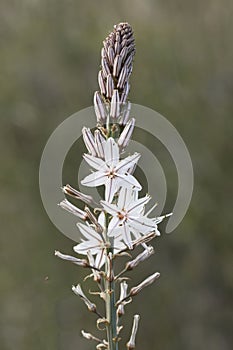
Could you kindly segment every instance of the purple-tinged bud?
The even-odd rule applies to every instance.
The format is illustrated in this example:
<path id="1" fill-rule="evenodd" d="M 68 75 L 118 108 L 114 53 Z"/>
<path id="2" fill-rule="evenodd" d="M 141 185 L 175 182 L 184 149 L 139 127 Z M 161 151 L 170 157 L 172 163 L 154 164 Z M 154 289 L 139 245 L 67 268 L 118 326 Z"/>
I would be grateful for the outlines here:
<path id="1" fill-rule="evenodd" d="M 110 46 L 108 48 L 108 58 L 109 62 L 113 67 L 114 61 L 115 53 L 113 48 L 114 47 Z"/>
<path id="2" fill-rule="evenodd" d="M 122 63 L 124 63 L 124 61 L 128 54 L 128 49 L 125 45 L 125 47 L 123 47 L 120 53 L 120 55 L 122 59 Z"/>
<path id="3" fill-rule="evenodd" d="M 106 78 L 110 72 L 109 66 L 106 58 L 102 58 L 101 60 L 101 64 L 103 73 L 103 76 Z"/>
<path id="4" fill-rule="evenodd" d="M 127 146 L 128 145 L 132 135 L 134 129 L 135 123 L 135 119 L 133 118 L 129 121 L 128 121 L 119 137 L 118 141 L 118 145 L 120 148 L 120 149 L 124 150 Z"/>
<path id="5" fill-rule="evenodd" d="M 120 101 L 118 89 L 117 91 L 116 88 L 113 92 L 111 103 L 110 112 L 110 117 L 114 118 L 118 118 L 120 114 L 120 103 L 119 103 Z"/>
<path id="6" fill-rule="evenodd" d="M 124 65 L 120 73 L 118 81 L 117 88 L 122 89 L 123 89 L 124 86 L 128 79 L 128 69 L 126 65 Z"/>
<path id="7" fill-rule="evenodd" d="M 113 71 L 113 75 L 114 77 L 118 77 L 120 70 L 121 70 L 122 58 L 120 55 L 117 55 L 114 60 Z"/>
<path id="8" fill-rule="evenodd" d="M 111 74 L 110 73 L 107 77 L 106 86 L 106 96 L 107 98 L 111 98 L 113 93 L 114 87 L 114 82 Z"/>
<path id="9" fill-rule="evenodd" d="M 98 155 L 98 157 L 103 159 L 104 157 L 104 145 L 106 142 L 105 138 L 100 134 L 102 133 L 98 130 L 95 130 L 95 142 Z"/>
<path id="10" fill-rule="evenodd" d="M 124 89 L 121 96 L 121 103 L 125 103 L 127 100 L 130 89 L 130 85 L 127 81 L 124 88 Z"/>
<path id="11" fill-rule="evenodd" d="M 97 156 L 97 152 L 95 142 L 94 137 L 90 129 L 85 127 L 83 127 L 82 131 L 84 143 L 85 143 L 86 147 L 91 155 L 93 156 Z"/>
<path id="12" fill-rule="evenodd" d="M 106 110 L 103 99 L 98 91 L 96 91 L 94 95 L 94 107 L 97 119 L 97 121 L 101 123 L 105 123 L 106 119 Z"/>
<path id="13" fill-rule="evenodd" d="M 106 91 L 104 79 L 102 71 L 100 70 L 98 74 L 98 81 L 101 93 L 104 95 L 106 94 Z"/>

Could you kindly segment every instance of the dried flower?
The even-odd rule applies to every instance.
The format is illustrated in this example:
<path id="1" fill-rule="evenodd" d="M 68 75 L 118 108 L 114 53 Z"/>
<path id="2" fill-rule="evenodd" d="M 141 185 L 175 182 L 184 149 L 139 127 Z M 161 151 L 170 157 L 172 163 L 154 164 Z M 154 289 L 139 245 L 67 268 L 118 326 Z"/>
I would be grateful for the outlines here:
<path id="1" fill-rule="evenodd" d="M 82 210 L 81 210 L 75 206 L 66 199 L 63 200 L 63 201 L 59 203 L 59 206 L 63 209 L 64 209 L 69 212 L 73 214 L 83 220 L 86 220 L 87 218 L 87 213 Z"/>
<path id="2" fill-rule="evenodd" d="M 139 320 L 140 320 L 140 316 L 138 315 L 134 315 L 133 325 L 132 330 L 131 336 L 129 342 L 128 341 L 127 346 L 128 350 L 133 350 L 135 347 L 135 340 L 138 328 Z"/>
<path id="3" fill-rule="evenodd" d="M 118 316 L 120 316 L 124 315 L 125 311 L 124 313 L 124 304 L 125 306 L 128 302 L 125 301 L 125 299 L 127 296 L 127 291 L 128 285 L 126 281 L 122 281 L 124 282 L 121 282 L 120 287 L 120 296 L 119 303 L 120 301 L 118 308 L 117 307 L 117 312 Z M 122 299 L 122 303 L 121 301 Z"/>
<path id="4" fill-rule="evenodd" d="M 82 201 L 87 204 L 94 204 L 94 200 L 93 200 L 92 196 L 84 194 L 78 191 L 72 187 L 68 184 L 66 186 L 62 187 L 62 191 L 66 194 L 67 194 L 73 197 Z"/>
<path id="5" fill-rule="evenodd" d="M 89 311 L 94 312 L 96 312 L 96 305 L 89 300 L 85 295 L 82 290 L 80 284 L 76 285 L 78 286 L 72 286 L 72 291 L 82 299 L 86 305 Z"/>
<path id="6" fill-rule="evenodd" d="M 61 252 L 57 251 L 55 251 L 55 256 L 56 256 L 64 260 L 66 260 L 71 262 L 77 265 L 85 267 L 89 266 L 89 265 L 86 259 L 79 259 L 75 257 L 68 255 L 62 254 Z"/>
<path id="7" fill-rule="evenodd" d="M 151 284 L 160 277 L 160 273 L 158 272 L 155 273 L 147 278 L 145 280 L 135 287 L 131 288 L 130 293 L 131 296 L 133 296 L 137 294 L 144 288 L 150 285 Z"/>
<path id="8" fill-rule="evenodd" d="M 154 252 L 154 250 L 152 246 L 148 246 L 150 247 L 146 247 L 142 253 L 137 256 L 134 260 L 130 261 L 126 264 L 126 269 L 129 270 L 130 270 L 136 267 L 140 263 L 149 258 Z"/>

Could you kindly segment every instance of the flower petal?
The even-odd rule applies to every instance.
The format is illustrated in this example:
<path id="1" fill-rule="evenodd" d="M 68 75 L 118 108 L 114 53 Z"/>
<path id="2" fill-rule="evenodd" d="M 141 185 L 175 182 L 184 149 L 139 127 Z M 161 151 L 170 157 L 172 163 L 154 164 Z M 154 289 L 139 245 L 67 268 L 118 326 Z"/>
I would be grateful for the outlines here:
<path id="1" fill-rule="evenodd" d="M 81 233 L 86 239 L 91 240 L 97 242 L 102 242 L 102 239 L 100 235 L 91 227 L 84 224 L 78 223 L 77 226 L 79 229 Z"/>
<path id="2" fill-rule="evenodd" d="M 115 171 L 118 172 L 122 173 L 127 172 L 127 170 L 133 166 L 133 165 L 137 163 L 141 155 L 138 153 L 134 153 L 134 155 L 129 156 L 120 161 L 116 166 Z"/>
<path id="3" fill-rule="evenodd" d="M 96 187 L 105 184 L 106 179 L 106 175 L 104 174 L 102 170 L 100 170 L 98 171 L 86 176 L 81 182 L 81 184 L 90 187 Z"/>
<path id="4" fill-rule="evenodd" d="M 120 210 L 127 208 L 128 208 L 129 203 L 130 204 L 133 199 L 133 192 L 132 188 L 130 188 L 122 187 L 119 193 L 118 202 L 118 206 Z"/>
<path id="5" fill-rule="evenodd" d="M 105 168 L 103 169 L 107 169 L 107 168 L 104 161 L 101 159 L 93 156 L 89 154 L 84 154 L 83 157 L 86 162 L 92 167 L 96 170 L 99 170 Z"/>
<path id="6" fill-rule="evenodd" d="M 113 167 L 119 162 L 119 148 L 117 144 L 114 139 L 110 137 L 107 141 L 105 145 L 104 144 L 105 161 L 108 166 Z"/>
<path id="7" fill-rule="evenodd" d="M 153 221 L 152 219 L 149 219 L 144 216 L 142 217 L 131 217 L 128 219 L 128 223 L 129 225 L 137 230 L 142 233 L 145 234 L 151 231 L 156 230 L 157 226 Z"/>
<path id="8" fill-rule="evenodd" d="M 108 235 L 109 237 L 113 237 L 115 232 L 116 232 L 116 229 L 122 229 L 118 227 L 120 226 L 118 225 L 122 225 L 123 221 L 124 220 L 121 220 L 117 217 L 113 217 L 110 222 L 108 228 Z"/>
<path id="9" fill-rule="evenodd" d="M 136 178 L 131 175 L 127 173 L 123 174 L 118 174 L 117 176 L 121 179 L 120 184 L 120 185 L 124 187 L 131 188 L 133 187 L 134 189 L 141 190 L 142 188 L 142 187 L 138 181 L 137 182 Z"/>
<path id="10" fill-rule="evenodd" d="M 106 182 L 105 183 L 105 201 L 109 202 L 110 203 L 112 202 L 113 198 L 119 187 L 119 182 L 117 178 L 107 178 Z"/>
<path id="11" fill-rule="evenodd" d="M 151 197 L 149 195 L 145 195 L 147 196 L 143 197 L 132 203 L 127 207 L 127 211 L 132 215 L 136 215 L 134 214 L 138 213 L 140 214 L 143 210 L 145 205 L 146 204 L 150 201 Z"/>
<path id="12" fill-rule="evenodd" d="M 105 258 L 104 249 L 101 250 L 97 253 L 95 261 L 95 265 L 97 268 L 101 268 L 103 265 L 105 261 Z"/>
<path id="13" fill-rule="evenodd" d="M 132 242 L 130 233 L 130 229 L 129 229 L 128 225 L 124 224 L 122 227 L 122 231 L 123 237 L 124 242 L 125 242 L 129 249 L 132 249 Z"/>
<path id="14" fill-rule="evenodd" d="M 118 205 L 117 207 L 115 204 L 110 204 L 109 202 L 101 200 L 100 203 L 107 212 L 112 215 L 116 215 L 119 211 Z"/>

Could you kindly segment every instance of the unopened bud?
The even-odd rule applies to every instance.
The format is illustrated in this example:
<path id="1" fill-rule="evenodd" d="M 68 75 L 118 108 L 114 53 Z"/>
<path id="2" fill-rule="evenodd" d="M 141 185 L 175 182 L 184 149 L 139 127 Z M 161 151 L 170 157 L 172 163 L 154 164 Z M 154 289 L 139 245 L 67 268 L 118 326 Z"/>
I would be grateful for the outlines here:
<path id="1" fill-rule="evenodd" d="M 114 77 L 118 77 L 120 70 L 121 70 L 122 58 L 120 55 L 117 55 L 114 60 L 113 71 L 113 75 Z"/>
<path id="2" fill-rule="evenodd" d="M 135 119 L 133 118 L 129 121 L 128 121 L 123 130 L 118 140 L 118 146 L 122 149 L 126 148 L 130 140 L 134 129 L 135 123 Z"/>
<path id="3" fill-rule="evenodd" d="M 120 103 L 119 103 L 120 101 L 118 89 L 117 91 L 116 88 L 113 92 L 111 103 L 110 112 L 110 117 L 114 118 L 118 118 L 120 114 Z"/>
<path id="4" fill-rule="evenodd" d="M 128 97 L 128 96 L 130 89 L 130 85 L 127 81 L 124 87 L 124 89 L 121 96 L 121 103 L 125 103 Z"/>
<path id="5" fill-rule="evenodd" d="M 104 102 L 99 92 L 97 90 L 94 95 L 94 107 L 97 119 L 98 122 L 103 123 L 106 121 L 106 111 L 105 107 Z"/>
<path id="6" fill-rule="evenodd" d="M 103 159 L 104 157 L 104 145 L 106 142 L 106 141 L 99 130 L 95 130 L 94 137 L 95 135 L 95 142 L 98 155 L 98 157 Z"/>
<path id="7" fill-rule="evenodd" d="M 100 70 L 98 74 L 98 81 L 101 93 L 104 95 L 106 94 L 106 89 L 104 80 L 102 70 Z"/>
<path id="8" fill-rule="evenodd" d="M 84 142 L 89 152 L 92 156 L 97 156 L 97 154 L 95 142 L 93 135 L 91 132 L 91 130 L 89 128 L 83 127 L 82 131 L 83 137 Z"/>
<path id="9" fill-rule="evenodd" d="M 114 82 L 111 74 L 110 73 L 107 77 L 106 86 L 106 96 L 107 98 L 111 98 L 113 93 L 114 87 Z"/>
<path id="10" fill-rule="evenodd" d="M 122 89 L 123 89 L 124 86 L 127 81 L 128 77 L 128 69 L 126 65 L 124 65 L 120 73 L 118 82 L 117 87 L 117 88 Z"/>

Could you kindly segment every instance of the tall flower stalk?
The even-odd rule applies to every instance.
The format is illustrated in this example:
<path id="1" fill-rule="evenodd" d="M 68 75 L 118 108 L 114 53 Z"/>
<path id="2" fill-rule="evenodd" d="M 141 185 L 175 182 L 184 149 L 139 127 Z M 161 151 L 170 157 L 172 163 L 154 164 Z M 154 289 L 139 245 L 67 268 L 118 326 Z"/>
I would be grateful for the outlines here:
<path id="1" fill-rule="evenodd" d="M 154 207 L 147 212 L 145 208 L 151 198 L 147 195 L 141 198 L 140 193 L 142 186 L 133 175 L 141 154 L 135 153 L 124 158 L 124 152 L 131 138 L 135 124 L 135 119 L 130 117 L 130 104 L 128 97 L 130 88 L 129 79 L 132 72 L 135 49 L 135 42 L 131 26 L 127 23 L 119 23 L 103 42 L 103 47 L 101 51 L 101 68 L 98 74 L 98 81 L 100 90 L 94 93 L 94 108 L 97 120 L 97 124 L 94 132 L 84 126 L 82 131 L 87 153 L 83 155 L 84 159 L 94 170 L 81 181 L 83 186 L 93 187 L 104 186 L 104 198 L 97 204 L 91 196 L 80 192 L 69 185 L 63 187 L 63 193 L 85 203 L 84 208 L 80 209 L 65 199 L 59 204 L 62 208 L 77 216 L 79 220 L 77 226 L 82 236 L 81 242 L 73 247 L 74 251 L 85 258 L 70 256 L 55 250 L 55 256 L 89 270 L 90 276 L 97 285 L 98 289 L 96 293 L 105 304 L 105 314 L 101 314 L 97 306 L 86 296 L 80 284 L 72 287 L 73 292 L 81 298 L 88 310 L 97 315 L 97 328 L 106 331 L 106 338 L 102 339 L 82 330 L 82 336 L 97 343 L 96 349 L 119 350 L 120 334 L 123 327 L 122 320 L 125 313 L 125 308 L 142 289 L 151 284 L 159 278 L 159 272 L 154 272 L 137 285 L 129 288 L 126 274 L 152 255 L 154 251 L 153 247 L 148 244 L 151 240 L 160 235 L 157 225 L 168 215 L 157 217 L 149 217 Z M 134 349 L 140 315 L 135 315 L 133 321 L 132 332 L 126 345 L 128 350 Z M 116 262 L 124 256 L 130 259 L 120 271 Z"/>

